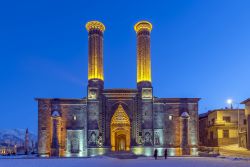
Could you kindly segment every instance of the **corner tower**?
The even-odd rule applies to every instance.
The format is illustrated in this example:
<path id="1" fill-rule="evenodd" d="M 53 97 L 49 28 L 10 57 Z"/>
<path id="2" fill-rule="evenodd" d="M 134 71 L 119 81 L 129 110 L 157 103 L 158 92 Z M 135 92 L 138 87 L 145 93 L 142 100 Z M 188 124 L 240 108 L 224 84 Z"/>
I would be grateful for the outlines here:
<path id="1" fill-rule="evenodd" d="M 134 28 L 136 32 L 137 38 L 137 86 L 142 86 L 151 87 L 151 65 L 150 46 L 150 34 L 152 29 L 152 25 L 150 22 L 146 21 L 139 21 L 139 22 L 135 24 Z"/>

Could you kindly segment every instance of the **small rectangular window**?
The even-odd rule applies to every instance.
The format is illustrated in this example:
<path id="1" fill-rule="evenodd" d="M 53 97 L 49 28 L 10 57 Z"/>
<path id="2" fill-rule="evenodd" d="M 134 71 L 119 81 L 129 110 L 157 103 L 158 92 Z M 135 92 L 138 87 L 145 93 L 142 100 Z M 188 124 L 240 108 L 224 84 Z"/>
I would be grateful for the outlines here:
<path id="1" fill-rule="evenodd" d="M 227 116 L 223 116 L 223 120 L 226 122 L 231 122 L 231 117 Z"/>
<path id="2" fill-rule="evenodd" d="M 173 115 L 169 115 L 169 120 L 173 120 Z"/>
<path id="3" fill-rule="evenodd" d="M 247 123 L 247 120 L 245 118 L 243 121 L 244 125 L 248 124 Z"/>
<path id="4" fill-rule="evenodd" d="M 229 130 L 223 130 L 223 138 L 229 138 Z"/>

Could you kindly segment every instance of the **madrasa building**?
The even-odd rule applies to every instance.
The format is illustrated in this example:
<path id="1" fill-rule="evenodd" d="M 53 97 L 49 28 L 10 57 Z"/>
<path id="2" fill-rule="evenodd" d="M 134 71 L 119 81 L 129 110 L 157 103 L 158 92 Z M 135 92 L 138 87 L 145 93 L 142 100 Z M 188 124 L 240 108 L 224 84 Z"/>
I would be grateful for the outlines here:
<path id="1" fill-rule="evenodd" d="M 88 32 L 88 76 L 87 97 L 81 98 L 36 98 L 38 105 L 38 156 L 81 157 L 122 153 L 126 152 L 131 154 L 149 156 L 153 154 L 154 149 L 158 149 L 158 154 L 162 155 L 165 148 L 168 148 L 168 155 L 172 156 L 187 155 L 197 155 L 198 139 L 198 104 L 199 98 L 162 98 L 154 97 L 151 79 L 151 64 L 150 41 L 150 36 L 152 28 L 152 24 L 147 21 L 139 21 L 134 27 L 136 33 L 137 43 L 137 88 L 105 89 L 104 84 L 103 53 L 103 42 L 105 27 L 100 21 L 90 21 L 85 25 Z"/>

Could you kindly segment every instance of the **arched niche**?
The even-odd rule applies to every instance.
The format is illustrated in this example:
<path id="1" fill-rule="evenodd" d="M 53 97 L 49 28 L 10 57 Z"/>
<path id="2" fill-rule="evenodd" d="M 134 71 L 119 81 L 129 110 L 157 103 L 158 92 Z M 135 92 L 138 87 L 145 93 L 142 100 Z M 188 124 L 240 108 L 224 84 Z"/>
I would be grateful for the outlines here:
<path id="1" fill-rule="evenodd" d="M 130 120 L 127 114 L 123 108 L 121 104 L 119 104 L 118 107 L 113 115 L 111 119 L 110 133 L 111 143 L 111 150 L 114 151 L 129 151 L 130 149 Z"/>

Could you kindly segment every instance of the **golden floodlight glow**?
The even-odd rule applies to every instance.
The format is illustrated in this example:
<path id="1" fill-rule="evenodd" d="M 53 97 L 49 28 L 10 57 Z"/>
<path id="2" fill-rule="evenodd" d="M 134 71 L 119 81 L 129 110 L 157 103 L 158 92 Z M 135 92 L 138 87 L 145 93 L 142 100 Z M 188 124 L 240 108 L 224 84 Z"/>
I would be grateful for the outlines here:
<path id="1" fill-rule="evenodd" d="M 125 111 L 121 104 L 119 104 L 119 105 L 111 119 L 111 124 L 110 129 L 111 135 L 110 140 L 111 138 L 111 150 L 114 151 L 129 151 L 130 149 L 130 122 L 129 117 Z M 122 142 L 123 141 L 125 142 Z"/>
<path id="2" fill-rule="evenodd" d="M 87 31 L 89 31 L 93 29 L 98 29 L 103 32 L 105 31 L 105 27 L 104 24 L 100 23 L 102 22 L 96 21 L 89 21 L 88 23 L 87 21 L 86 27 Z"/>
<path id="3" fill-rule="evenodd" d="M 103 69 L 103 34 L 101 34 L 104 32 L 105 28 L 104 24 L 98 21 L 91 21 L 86 24 L 86 28 L 88 32 L 89 32 L 92 30 L 99 30 L 101 33 L 96 32 L 90 33 L 89 34 L 88 39 L 89 46 L 88 57 L 88 78 L 89 80 L 94 79 L 104 80 Z"/>
<path id="4" fill-rule="evenodd" d="M 134 27 L 135 30 L 137 34 L 137 83 L 142 82 L 151 82 L 151 65 L 150 46 L 150 33 L 138 33 L 139 32 L 143 30 L 143 31 L 147 31 L 150 32 L 152 29 L 152 25 L 150 22 L 146 21 L 141 21 L 137 23 L 136 23 Z"/>
<path id="5" fill-rule="evenodd" d="M 152 29 L 152 24 L 150 22 L 146 21 L 140 21 L 136 23 L 134 27 L 134 28 L 137 34 L 140 30 L 144 29 L 148 30 L 150 32 Z"/>

